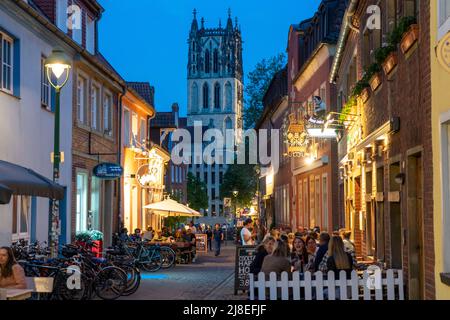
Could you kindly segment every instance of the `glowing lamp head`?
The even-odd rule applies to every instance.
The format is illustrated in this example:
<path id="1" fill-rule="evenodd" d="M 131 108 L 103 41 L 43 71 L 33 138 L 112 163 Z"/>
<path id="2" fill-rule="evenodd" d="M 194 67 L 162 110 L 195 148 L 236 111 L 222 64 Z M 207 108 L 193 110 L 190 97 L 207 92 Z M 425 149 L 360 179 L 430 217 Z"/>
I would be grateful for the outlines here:
<path id="1" fill-rule="evenodd" d="M 46 68 L 50 70 L 57 79 L 60 79 L 63 74 L 66 70 L 68 72 L 71 67 L 70 63 L 70 59 L 67 56 L 62 50 L 56 49 L 54 50 L 53 50 L 51 55 L 45 60 L 44 64 Z"/>

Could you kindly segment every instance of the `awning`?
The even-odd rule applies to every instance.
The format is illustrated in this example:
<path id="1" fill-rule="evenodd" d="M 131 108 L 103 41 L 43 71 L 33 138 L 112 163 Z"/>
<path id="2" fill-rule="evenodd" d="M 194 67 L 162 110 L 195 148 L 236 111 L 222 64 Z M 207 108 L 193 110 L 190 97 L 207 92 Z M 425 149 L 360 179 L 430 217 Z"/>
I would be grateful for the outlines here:
<path id="1" fill-rule="evenodd" d="M 63 199 L 64 195 L 64 188 L 43 176 L 30 169 L 25 168 L 5 161 L 0 160 L 0 184 L 11 190 L 14 195 L 22 195 L 42 197 L 59 200 Z"/>
<path id="2" fill-rule="evenodd" d="M 5 186 L 0 184 L 0 204 L 8 204 L 12 195 L 12 190 Z"/>
<path id="3" fill-rule="evenodd" d="M 160 202 L 155 203 L 144 206 L 144 209 L 150 209 L 155 213 L 161 215 L 181 217 L 201 217 L 200 213 L 174 200 L 170 199 L 167 199 Z"/>

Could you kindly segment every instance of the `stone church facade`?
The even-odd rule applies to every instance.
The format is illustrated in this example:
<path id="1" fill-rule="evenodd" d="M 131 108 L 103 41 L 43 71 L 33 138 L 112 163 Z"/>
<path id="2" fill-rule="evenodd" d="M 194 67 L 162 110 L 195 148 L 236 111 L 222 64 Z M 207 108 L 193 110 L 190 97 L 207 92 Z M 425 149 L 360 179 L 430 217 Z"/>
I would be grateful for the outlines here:
<path id="1" fill-rule="evenodd" d="M 188 41 L 189 49 L 187 81 L 188 88 L 188 109 L 187 113 L 188 127 L 192 127 L 196 121 L 200 121 L 203 127 L 219 129 L 223 132 L 227 129 L 242 129 L 243 87 L 242 39 L 237 20 L 233 23 L 229 10 L 226 26 L 222 27 L 220 22 L 218 28 L 205 28 L 205 23 L 202 17 L 199 27 L 197 19 L 197 13 L 195 9 Z M 203 162 L 199 164 L 192 164 L 188 170 L 207 183 L 208 189 L 209 206 L 205 216 L 212 217 L 224 217 L 225 213 L 220 195 L 220 186 L 227 168 L 225 164 L 225 154 L 216 156 L 222 164 L 216 163 L 212 165 L 208 165 Z M 238 140 L 237 132 L 234 137 L 237 144 Z"/>

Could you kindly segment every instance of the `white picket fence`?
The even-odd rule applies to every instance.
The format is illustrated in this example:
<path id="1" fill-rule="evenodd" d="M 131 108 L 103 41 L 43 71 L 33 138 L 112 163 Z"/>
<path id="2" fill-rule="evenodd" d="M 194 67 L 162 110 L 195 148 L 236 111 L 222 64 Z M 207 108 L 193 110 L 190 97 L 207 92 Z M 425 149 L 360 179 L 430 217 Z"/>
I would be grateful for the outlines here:
<path id="1" fill-rule="evenodd" d="M 310 272 L 305 272 L 302 280 L 299 272 L 293 272 L 290 280 L 287 272 L 281 273 L 281 279 L 277 279 L 276 273 L 272 272 L 267 279 L 264 273 L 259 273 L 256 281 L 253 274 L 249 274 L 250 286 L 250 300 L 255 300 L 255 293 L 258 300 L 275 300 L 279 299 L 284 300 L 338 300 L 404 300 L 403 274 L 402 270 L 397 270 L 389 269 L 377 279 L 373 277 L 373 273 L 366 271 L 360 277 L 356 271 L 352 271 L 350 279 L 347 279 L 345 271 L 341 271 L 339 275 L 339 279 L 335 279 L 335 272 L 329 271 L 325 279 L 323 273 L 319 271 L 314 274 Z M 268 290 L 268 297 L 265 295 Z"/>

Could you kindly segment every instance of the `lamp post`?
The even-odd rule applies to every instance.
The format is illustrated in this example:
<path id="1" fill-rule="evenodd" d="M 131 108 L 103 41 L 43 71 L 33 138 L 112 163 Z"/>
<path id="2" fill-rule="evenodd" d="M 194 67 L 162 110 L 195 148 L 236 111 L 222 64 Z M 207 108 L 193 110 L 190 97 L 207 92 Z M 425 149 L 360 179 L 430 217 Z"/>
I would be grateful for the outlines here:
<path id="1" fill-rule="evenodd" d="M 54 141 L 53 164 L 53 181 L 58 183 L 60 175 L 60 164 L 61 160 L 60 145 L 60 91 L 68 81 L 71 67 L 69 59 L 63 51 L 58 49 L 54 49 L 49 57 L 45 60 L 44 64 L 47 77 L 50 84 L 55 90 L 55 101 L 54 116 L 55 120 L 54 129 Z M 59 201 L 52 198 L 51 210 L 49 214 L 49 245 L 52 257 L 56 257 L 58 253 L 59 209 Z M 65 72 L 65 77 L 62 82 L 59 81 L 62 77 Z"/>
<path id="2" fill-rule="evenodd" d="M 239 191 L 235 189 L 234 188 L 233 193 L 232 191 L 235 200 L 234 203 L 234 212 L 236 219 L 237 217 L 237 212 L 236 214 L 237 208 L 237 197 L 239 193 Z"/>

